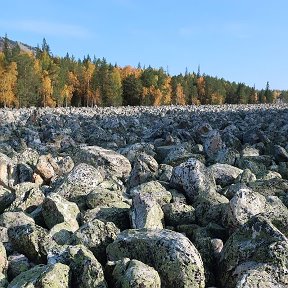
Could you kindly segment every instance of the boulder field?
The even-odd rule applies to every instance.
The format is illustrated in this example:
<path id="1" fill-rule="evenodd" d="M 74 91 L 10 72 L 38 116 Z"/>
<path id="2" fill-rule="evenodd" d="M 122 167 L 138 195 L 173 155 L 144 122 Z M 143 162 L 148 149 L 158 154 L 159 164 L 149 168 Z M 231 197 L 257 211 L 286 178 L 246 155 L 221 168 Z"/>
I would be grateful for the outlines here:
<path id="1" fill-rule="evenodd" d="M 288 287 L 288 106 L 283 104 L 269 105 L 248 105 L 194 106 L 79 108 L 50 108 L 0 109 L 0 287 L 11 288 L 25 287 L 58 288 L 74 287 L 89 288 L 161 288 L 194 288 L 215 287 L 219 288 Z"/>

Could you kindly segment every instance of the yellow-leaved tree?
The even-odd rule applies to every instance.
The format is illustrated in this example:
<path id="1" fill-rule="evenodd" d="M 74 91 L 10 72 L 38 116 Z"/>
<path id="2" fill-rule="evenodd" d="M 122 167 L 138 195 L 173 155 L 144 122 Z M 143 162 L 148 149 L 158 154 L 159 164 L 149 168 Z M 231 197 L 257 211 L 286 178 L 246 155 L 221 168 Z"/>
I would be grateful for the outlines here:
<path id="1" fill-rule="evenodd" d="M 0 65 L 0 104 L 5 107 L 7 107 L 18 106 L 18 102 L 16 97 L 15 94 L 15 88 L 17 80 L 17 73 L 18 75 L 17 68 L 17 63 L 15 62 L 11 62 L 5 70 L 4 65 Z"/>
<path id="2" fill-rule="evenodd" d="M 52 99 L 53 88 L 51 79 L 49 76 L 48 72 L 45 70 L 44 69 L 42 76 L 42 85 L 41 89 L 42 99 L 42 104 L 45 108 L 47 106 L 51 107 L 55 107 L 56 103 L 56 101 Z"/>

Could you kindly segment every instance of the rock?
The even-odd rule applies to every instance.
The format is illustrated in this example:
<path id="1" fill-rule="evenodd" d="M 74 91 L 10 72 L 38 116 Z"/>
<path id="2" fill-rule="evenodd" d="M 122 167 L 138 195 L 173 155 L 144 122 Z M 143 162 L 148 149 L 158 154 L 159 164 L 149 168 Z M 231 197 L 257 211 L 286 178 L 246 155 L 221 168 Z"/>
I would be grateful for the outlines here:
<path id="1" fill-rule="evenodd" d="M 0 213 L 1 215 L 8 206 L 15 200 L 15 193 L 7 189 L 0 185 Z"/>
<path id="2" fill-rule="evenodd" d="M 49 155 L 41 155 L 38 160 L 36 167 L 36 173 L 37 173 L 43 178 L 45 182 L 49 182 L 51 179 L 53 177 L 57 174 L 55 173 L 59 174 L 60 170 L 58 165 L 51 155 L 47 154 Z"/>
<path id="3" fill-rule="evenodd" d="M 151 181 L 156 179 L 156 175 L 158 168 L 158 164 L 154 158 L 144 153 L 141 153 L 134 162 L 132 170 L 130 176 L 128 180 L 128 187 L 131 188 L 146 182 Z"/>
<path id="4" fill-rule="evenodd" d="M 3 187 L 7 188 L 14 185 L 15 184 L 13 179 L 10 178 L 12 178 L 13 170 L 13 164 L 11 158 L 10 158 L 6 155 L 2 153 L 0 153 L 0 185 L 5 186 Z"/>
<path id="5" fill-rule="evenodd" d="M 255 174 L 252 173 L 250 169 L 244 169 L 242 173 L 237 177 L 236 182 L 245 183 L 253 182 L 256 181 L 257 178 L 256 178 Z"/>
<path id="6" fill-rule="evenodd" d="M 246 146 L 242 149 L 241 154 L 241 156 L 244 157 L 255 157 L 260 156 L 259 151 L 259 150 L 251 146 Z"/>
<path id="7" fill-rule="evenodd" d="M 204 150 L 205 153 L 210 160 L 212 160 L 217 156 L 218 152 L 222 150 L 225 146 L 225 145 L 223 142 L 220 134 L 219 131 L 215 130 L 212 130 L 210 131 L 204 135 L 202 135 L 202 138 L 204 138 L 203 144 Z"/>
<path id="8" fill-rule="evenodd" d="M 212 174 L 216 182 L 216 184 L 218 184 L 222 186 L 226 186 L 232 184 L 243 171 L 244 170 L 239 169 L 239 168 L 226 164 L 222 164 L 216 163 L 218 164 L 214 164 L 208 167 L 208 169 Z"/>
<path id="9" fill-rule="evenodd" d="M 35 263 L 41 264 L 46 263 L 48 251 L 56 244 L 49 235 L 47 231 L 43 228 L 36 225 L 28 224 L 9 228 L 8 231 L 9 240 L 12 244 L 16 251 L 23 254 L 30 260 Z"/>
<path id="10" fill-rule="evenodd" d="M 67 201 L 66 199 L 59 195 L 55 193 L 51 193 L 50 195 L 46 197 L 43 203 L 42 208 L 42 212 L 46 226 L 50 229 L 57 224 L 65 222 L 69 223 L 70 227 L 75 231 L 79 228 L 77 221 L 78 215 L 81 213 L 78 207 L 75 203 Z"/>
<path id="11" fill-rule="evenodd" d="M 123 197 L 122 196 L 119 192 L 106 189 L 104 188 L 98 187 L 94 189 L 87 195 L 86 204 L 89 209 L 97 208 L 96 207 L 98 206 L 110 204 L 110 203 L 123 201 Z"/>
<path id="12" fill-rule="evenodd" d="M 161 207 L 153 197 L 152 195 L 137 193 L 133 198 L 133 203 L 131 213 L 131 223 L 132 228 L 139 229 L 143 228 L 156 229 L 163 229 L 163 225 L 164 215 Z"/>
<path id="13" fill-rule="evenodd" d="M 15 190 L 16 198 L 13 202 L 6 210 L 7 211 L 23 211 L 27 213 L 30 213 L 43 203 L 45 196 L 41 190 L 33 183 L 22 183 L 15 186 Z"/>
<path id="14" fill-rule="evenodd" d="M 111 279 L 109 285 L 116 288 L 119 287 L 132 287 L 139 288 L 143 287 L 152 288 L 161 288 L 161 281 L 157 271 L 153 268 L 137 260 L 130 260 L 129 258 L 125 258 L 116 262 L 108 261 L 108 268 L 113 271 L 107 275 L 107 278 Z"/>
<path id="15" fill-rule="evenodd" d="M 6 283 L 7 285 L 7 280 L 6 278 L 7 274 L 8 264 L 6 252 L 4 245 L 0 242 L 0 281 L 1 287 L 5 287 Z"/>
<path id="16" fill-rule="evenodd" d="M 106 288 L 107 286 L 106 282 L 104 279 L 104 273 L 100 264 L 89 249 L 82 245 L 78 245 L 74 246 L 62 246 L 59 250 L 51 251 L 48 260 L 48 264 L 61 263 L 67 265 L 72 273 L 71 282 L 75 287 L 84 288 Z"/>
<path id="17" fill-rule="evenodd" d="M 84 208 L 86 205 L 86 198 L 89 193 L 99 185 L 103 180 L 103 178 L 99 170 L 90 165 L 82 163 L 75 167 L 67 176 L 64 181 L 54 192 L 62 196 L 69 201 L 75 202 L 80 208 Z"/>
<path id="18" fill-rule="evenodd" d="M 195 197 L 201 194 L 208 194 L 216 192 L 216 186 L 215 181 L 213 177 L 210 172 L 206 169 L 205 165 L 198 160 L 191 157 L 187 162 L 183 163 L 178 166 L 174 167 L 171 178 L 170 183 L 174 187 L 184 190 L 185 194 L 190 201 L 193 202 Z"/>
<path id="19" fill-rule="evenodd" d="M 32 264 L 26 256 L 22 254 L 16 253 L 14 253 L 8 257 L 8 272 L 7 270 L 8 277 L 10 281 L 16 277 L 23 272 L 27 271 L 32 268 Z"/>
<path id="20" fill-rule="evenodd" d="M 190 205 L 189 205 L 182 203 L 172 202 L 174 203 L 170 203 L 166 204 L 162 207 L 164 214 L 165 224 L 169 226 L 177 226 L 183 224 L 188 224 L 195 223 L 195 209 Z"/>
<path id="21" fill-rule="evenodd" d="M 105 205 L 97 206 L 96 208 L 88 210 L 84 213 L 82 219 L 83 223 L 87 223 L 93 220 L 94 219 L 98 219 L 104 222 L 113 222 L 119 229 L 124 230 L 130 228 L 129 211 L 130 213 L 130 205 L 125 202 L 115 202 Z"/>
<path id="22" fill-rule="evenodd" d="M 106 264 L 106 247 L 115 240 L 120 231 L 115 225 L 114 223 L 110 222 L 105 223 L 97 219 L 93 219 L 92 221 L 83 225 L 73 234 L 72 238 L 72 242 L 77 245 L 78 244 L 82 244 L 89 248 L 100 263 Z"/>
<path id="23" fill-rule="evenodd" d="M 266 266 L 268 265 L 265 278 L 272 278 L 277 287 L 285 286 L 288 282 L 287 273 L 284 272 L 287 271 L 287 254 L 288 240 L 272 223 L 259 216 L 255 216 L 233 233 L 225 244 L 223 250 L 219 263 L 220 271 L 219 278 L 222 286 L 227 288 L 240 287 L 245 283 L 243 276 L 253 272 L 254 269 L 260 266 Z M 255 283 L 259 283 L 259 279 Z"/>
<path id="24" fill-rule="evenodd" d="M 176 284 L 179 287 L 204 287 L 205 284 L 203 264 L 200 256 L 198 252 L 191 242 L 186 237 L 179 233 L 163 229 L 164 230 L 152 230 L 143 229 L 139 230 L 127 230 L 120 233 L 114 242 L 107 247 L 107 251 L 108 259 L 114 261 L 119 260 L 125 257 L 138 260 L 154 268 L 159 274 L 163 287 L 175 287 Z"/>
<path id="25" fill-rule="evenodd" d="M 13 280 L 8 286 L 8 288 L 35 287 L 41 287 L 45 288 L 56 287 L 61 287 L 66 288 L 70 287 L 69 271 L 69 267 L 60 263 L 57 263 L 53 265 L 38 265 L 34 267 L 29 270 L 22 273 Z"/>
<path id="26" fill-rule="evenodd" d="M 158 176 L 156 177 L 160 180 L 159 181 L 167 182 L 169 183 L 172 176 L 172 172 L 173 168 L 172 166 L 164 164 L 160 164 L 159 167 L 158 172 Z"/>
<path id="27" fill-rule="evenodd" d="M 75 223 L 74 226 L 72 221 L 72 225 L 68 222 L 63 222 L 58 224 L 57 224 L 52 227 L 49 232 L 49 234 L 54 241 L 58 244 L 61 245 L 70 244 L 72 240 L 71 241 L 73 233 L 76 231 Z"/>
<path id="28" fill-rule="evenodd" d="M 273 155 L 276 161 L 279 162 L 288 162 L 288 153 L 285 148 L 284 148 L 279 145 L 275 145 L 274 148 L 274 153 Z"/>
<path id="29" fill-rule="evenodd" d="M 111 176 L 119 178 L 125 180 L 127 179 L 130 173 L 131 169 L 131 165 L 128 159 L 121 155 L 122 154 L 117 153 L 112 150 L 105 149 L 97 146 L 88 146 L 80 148 L 79 152 L 75 156 L 78 162 L 83 162 L 91 165 L 97 168 L 101 173 L 104 178 L 110 178 Z"/>
<path id="30" fill-rule="evenodd" d="M 170 203 L 172 197 L 171 193 L 167 190 L 165 188 L 160 182 L 156 181 L 150 181 L 146 183 L 144 183 L 135 187 L 129 191 L 130 196 L 134 197 L 137 194 L 145 195 L 149 195 L 156 200 L 159 205 L 162 206 L 167 203 Z"/>
<path id="31" fill-rule="evenodd" d="M 118 152 L 125 157 L 132 163 L 135 161 L 140 153 L 144 153 L 153 157 L 154 157 L 156 153 L 154 151 L 154 145 L 149 143 L 134 143 L 136 144 L 129 145 L 124 148 L 119 149 Z"/>
<path id="32" fill-rule="evenodd" d="M 8 228 L 15 227 L 28 224 L 34 225 L 35 223 L 35 222 L 32 217 L 21 211 L 22 212 L 4 212 L 4 213 L 0 215 L 0 226 Z"/>

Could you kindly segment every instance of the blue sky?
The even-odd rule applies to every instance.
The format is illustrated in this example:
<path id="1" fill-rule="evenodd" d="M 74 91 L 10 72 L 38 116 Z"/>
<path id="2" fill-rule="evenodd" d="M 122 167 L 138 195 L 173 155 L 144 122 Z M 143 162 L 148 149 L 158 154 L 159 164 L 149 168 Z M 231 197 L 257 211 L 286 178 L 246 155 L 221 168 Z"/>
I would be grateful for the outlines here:
<path id="1" fill-rule="evenodd" d="M 152 0 L 52 0 L 46 1 L 24 0 L 10 0 L 1 2 L 0 36 L 7 34 L 10 39 L 17 40 L 35 46 L 42 43 L 42 39 L 45 37 L 54 55 L 64 56 L 68 52 L 76 57 L 82 59 L 84 55 L 104 57 L 110 62 L 123 66 L 128 65 L 137 66 L 140 61 L 142 66 L 162 67 L 172 75 L 184 73 L 186 68 L 191 72 L 196 71 L 199 64 L 203 73 L 236 82 L 243 82 L 251 86 L 255 84 L 256 88 L 265 88 L 266 82 L 270 81 L 270 87 L 274 89 L 288 89 L 288 0 L 282 0 L 201 0 Z"/>

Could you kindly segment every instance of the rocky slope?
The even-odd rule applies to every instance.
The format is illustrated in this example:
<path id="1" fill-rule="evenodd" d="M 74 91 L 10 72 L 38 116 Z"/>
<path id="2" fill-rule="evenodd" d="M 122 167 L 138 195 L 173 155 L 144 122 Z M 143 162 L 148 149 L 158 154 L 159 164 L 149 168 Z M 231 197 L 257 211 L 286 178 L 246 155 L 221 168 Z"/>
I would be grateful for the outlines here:
<path id="1" fill-rule="evenodd" d="M 79 108 L 0 110 L 0 287 L 7 287 L 170 287 L 288 287 L 288 105 L 262 106 L 240 106 L 174 107 Z"/>

